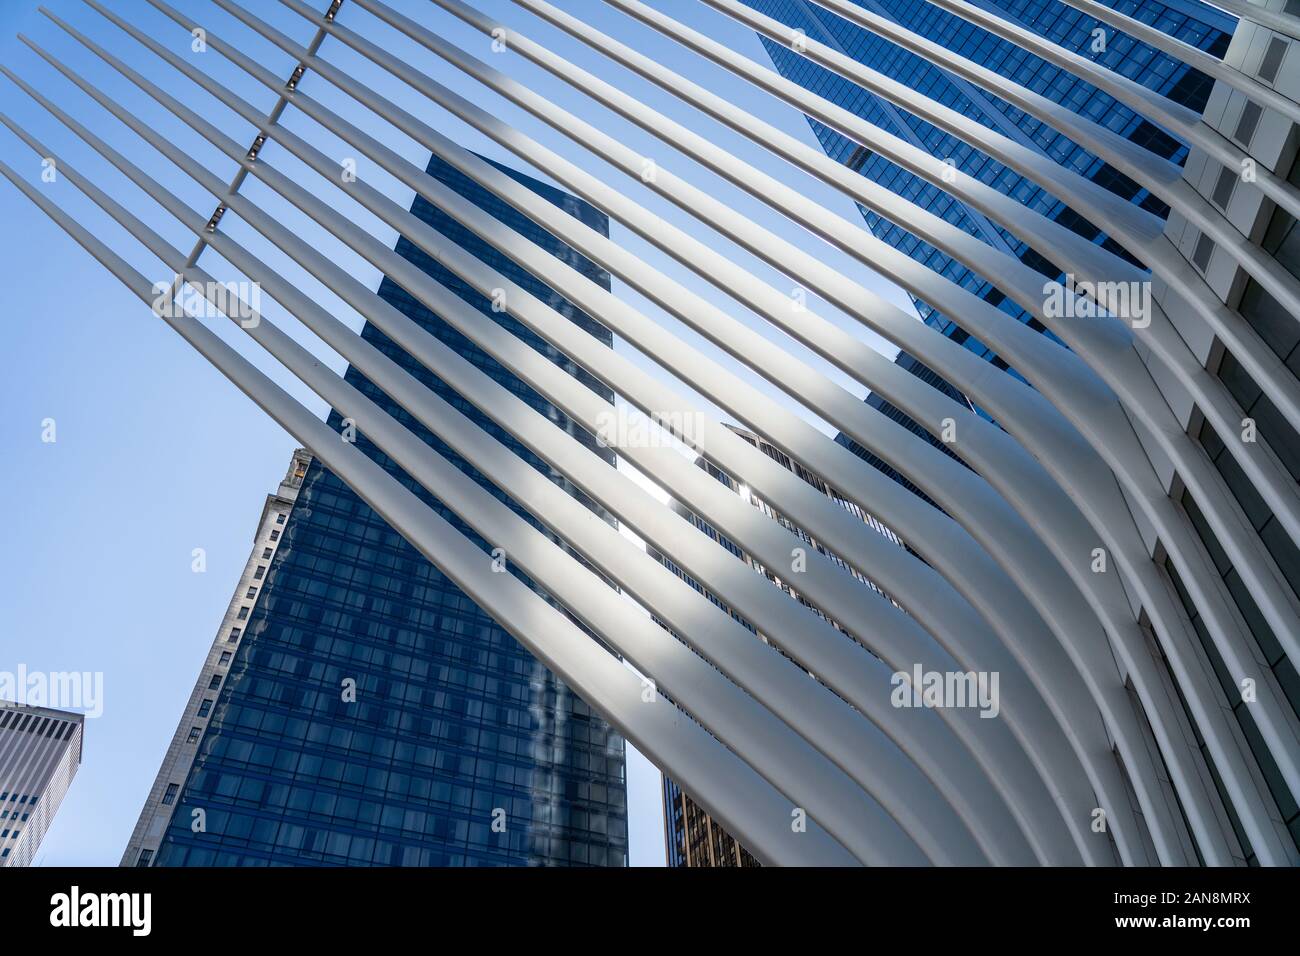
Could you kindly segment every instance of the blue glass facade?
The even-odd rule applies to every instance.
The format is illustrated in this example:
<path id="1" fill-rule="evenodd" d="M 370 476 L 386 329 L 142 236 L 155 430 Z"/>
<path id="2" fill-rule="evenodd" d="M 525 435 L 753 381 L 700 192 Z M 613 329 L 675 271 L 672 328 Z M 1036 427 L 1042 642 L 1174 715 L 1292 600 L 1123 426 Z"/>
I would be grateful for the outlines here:
<path id="1" fill-rule="evenodd" d="M 1098 182 L 1111 191 L 1159 215 L 1167 215 L 1167 207 L 1139 185 L 1047 125 L 924 60 L 806 0 L 744 0 L 750 6 L 831 47 Z M 922 0 L 855 0 L 864 9 L 887 18 L 1109 128 L 1165 159 L 1185 162 L 1188 148 L 1094 86 Z M 952 160 L 956 167 L 1098 244 L 1127 256 L 1109 237 L 1037 185 L 948 134 L 766 38 L 761 38 L 777 70 L 788 78 L 938 157 Z M 1204 108 L 1212 85 L 1208 78 L 1175 59 L 1137 41 L 1056 0 L 977 0 L 978 4 L 1198 112 Z M 828 155 L 993 246 L 1020 258 L 1051 280 L 1063 274 L 1014 235 L 947 194 L 810 118 L 812 129 Z M 1218 57 L 1227 47 L 1236 19 L 1195 0 L 1103 0 L 1106 4 Z M 873 234 L 1023 322 L 1043 332 L 1042 325 L 998 290 L 991 278 L 979 275 L 872 211 L 861 209 Z M 922 320 L 959 344 L 1004 369 L 1008 366 L 986 346 L 922 300 L 913 299 Z M 1105 51 L 1093 52 L 1093 29 L 1106 29 Z M 923 368 L 910 370 L 935 384 L 933 375 Z"/>
<path id="2" fill-rule="evenodd" d="M 627 865 L 627 835 L 623 740 L 612 728 L 318 462 L 312 462 L 206 728 L 155 865 Z M 613 463 L 592 437 L 386 277 L 378 294 Z M 411 210 L 442 234 L 552 305 L 600 340 L 612 346 L 611 333 L 419 196 Z M 609 275 L 435 156 L 428 173 L 608 289 Z M 612 402 L 612 393 L 403 238 L 396 249 L 484 314 L 484 321 L 498 321 Z M 564 481 L 367 322 L 361 335 L 533 465 L 563 485 Z M 532 523 L 540 525 L 351 367 L 345 378 Z M 607 234 L 607 218 L 585 202 L 503 167 L 498 167 L 581 221 Z M 356 443 L 486 551 L 489 546 L 360 434 Z M 355 702 L 344 701 L 343 684 L 355 680 Z M 342 417 L 332 411 L 330 425 L 341 431 Z"/>

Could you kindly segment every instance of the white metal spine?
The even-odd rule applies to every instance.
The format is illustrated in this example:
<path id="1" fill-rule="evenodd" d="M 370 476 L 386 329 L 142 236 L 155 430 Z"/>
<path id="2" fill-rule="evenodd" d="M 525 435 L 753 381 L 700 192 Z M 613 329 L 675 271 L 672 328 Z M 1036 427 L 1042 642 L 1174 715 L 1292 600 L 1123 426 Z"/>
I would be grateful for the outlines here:
<path id="1" fill-rule="evenodd" d="M 381 0 L 353 0 L 357 27 L 280 0 L 316 28 L 310 44 L 300 44 L 233 0 L 212 0 L 246 27 L 626 284 L 786 395 L 780 403 L 208 30 L 206 43 L 279 98 L 270 116 L 97 0 L 84 0 L 177 74 L 254 127 L 649 417 L 671 411 L 703 416 L 699 405 L 445 238 L 361 177 L 340 179 L 337 161 L 280 123 L 293 107 L 633 345 L 644 356 L 886 523 L 911 549 L 900 549 L 719 422 L 665 425 L 832 552 L 808 551 L 798 593 L 835 626 L 713 542 L 237 191 L 249 174 L 479 346 L 581 427 L 598 434 L 611 406 L 339 211 L 72 25 L 45 11 L 53 22 L 239 165 L 234 187 L 25 36 L 28 47 L 463 397 L 789 653 L 797 668 L 334 318 L 290 279 L 205 219 L 63 107 L 5 66 L 0 71 L 197 237 L 189 257 L 58 157 L 59 172 L 176 275 L 202 293 L 214 277 L 194 263 L 210 246 L 478 470 L 506 488 L 557 540 L 532 528 L 262 315 L 248 336 L 483 536 L 614 651 L 606 650 L 514 576 L 493 573 L 487 557 L 195 318 L 159 314 L 187 341 L 676 780 L 765 864 L 1192 863 L 1240 862 L 1232 814 L 1264 864 L 1300 863 L 1269 785 L 1300 797 L 1300 724 L 1204 543 L 1172 495 L 1187 487 L 1285 654 L 1300 662 L 1300 603 L 1232 490 L 1166 402 L 1166 382 L 1190 397 L 1218 434 L 1230 437 L 1243 412 L 1170 317 L 1186 307 L 1222 342 L 1283 412 L 1300 418 L 1300 380 L 1162 232 L 1161 220 L 993 130 L 806 36 L 794 51 L 1037 181 L 1151 266 L 1149 274 L 965 174 L 947 176 L 941 158 L 871 125 L 641 0 L 608 4 L 951 195 L 1068 271 L 1117 283 L 1157 279 L 1169 290 L 1130 328 L 1109 291 L 1092 290 L 1099 313 L 1087 323 L 1045 309 L 1041 277 L 1004 249 L 981 242 L 547 0 L 517 5 L 995 282 L 1070 347 L 1067 350 L 660 111 L 460 0 L 431 0 L 446 11 L 954 318 L 1032 382 L 1031 389 L 839 274 L 807 246 L 764 227 Z M 1169 165 L 1129 141 L 849 0 L 808 0 L 1050 124 L 1151 189 L 1292 314 L 1300 314 L 1300 281 L 1254 237 L 1244 235 Z M 935 433 L 956 430 L 951 446 L 970 470 L 860 401 L 817 368 L 537 195 L 323 56 L 323 41 L 344 43 L 651 243 L 745 310 L 789 336 Z M 618 446 L 619 454 L 752 557 L 778 574 L 805 539 L 761 513 L 671 447 Z M 1248 155 L 1187 109 L 968 0 L 930 0 L 937 7 L 1082 78 L 1218 162 L 1234 166 Z M 360 30 L 376 18 L 685 212 L 699 233 L 675 224 L 392 53 Z M 812 309 L 793 314 L 785 292 L 754 276 L 707 240 L 711 232 L 777 268 L 857 322 L 903 347 L 986 409 L 1001 428 L 912 376 Z M 1062 1 L 1199 69 L 1293 125 L 1300 107 L 1279 84 L 1266 84 L 1094 0 Z M 890 706 L 891 676 L 922 668 L 1001 675 L 1001 712 L 995 721 L 967 709 Z M 1300 540 L 1300 492 L 1267 443 L 1227 442 L 1227 451 L 1285 532 Z M 0 172 L 135 294 L 152 303 L 157 286 L 65 212 L 31 178 L 0 161 Z M 1277 773 L 1267 783 L 1162 566 L 1167 555 L 1206 636 L 1236 682 L 1249 678 L 1250 715 Z M 888 463 L 943 507 L 933 508 L 817 430 L 794 409 L 806 409 Z M 793 39 L 790 29 L 737 0 L 703 1 L 776 43 Z M 1300 214 L 1300 194 L 1284 172 L 1260 169 L 1255 186 L 1273 209 Z M 1237 0 L 1218 4 L 1300 40 L 1299 19 Z M 1 114 L 0 121 L 42 157 L 54 157 L 37 136 Z M 659 685 L 673 701 L 644 702 L 644 682 L 620 657 Z M 186 30 L 203 25 L 159 0 L 151 5 Z M 862 585 L 850 568 L 875 581 L 890 598 Z"/>
<path id="2" fill-rule="evenodd" d="M 478 549 L 389 474 L 329 428 L 207 328 L 189 316 L 177 319 L 165 311 L 160 317 L 298 440 L 303 442 L 385 519 L 404 529 L 404 535 L 473 599 L 478 600 L 589 702 L 598 707 L 639 746 L 667 743 L 673 759 L 698 769 L 685 771 L 694 786 L 709 789 L 708 781 L 693 779 L 698 771 L 716 774 L 725 791 L 745 780 L 745 796 L 699 796 L 702 805 L 717 812 L 740 834 L 749 829 L 737 816 L 756 810 L 757 831 L 739 837 L 753 842 L 755 853 L 765 860 L 844 865 L 852 860 L 813 824 L 807 833 L 795 834 L 787 824 L 790 805 L 743 763 L 672 706 L 643 706 L 643 681 L 521 582 L 509 575 L 493 574 L 490 563 L 475 559 Z M 0 162 L 0 172 L 148 305 L 155 302 L 154 284 L 68 216 L 8 165 Z"/>

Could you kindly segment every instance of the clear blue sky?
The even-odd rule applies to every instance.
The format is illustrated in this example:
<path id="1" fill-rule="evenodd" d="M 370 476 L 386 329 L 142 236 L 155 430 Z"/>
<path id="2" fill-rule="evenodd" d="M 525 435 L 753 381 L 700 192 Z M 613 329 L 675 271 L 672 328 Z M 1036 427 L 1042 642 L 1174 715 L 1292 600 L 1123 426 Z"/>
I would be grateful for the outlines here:
<path id="1" fill-rule="evenodd" d="M 4 612 L 0 617 L 0 671 L 89 671 L 104 673 L 104 714 L 87 723 L 83 764 L 36 862 L 47 865 L 116 865 L 247 556 L 264 497 L 282 476 L 295 443 L 8 183 L 0 181 L 0 276 L 8 303 L 0 383 L 0 492 L 9 514 L 0 562 Z M 37 13 L 38 0 L 0 1 L 0 59 L 207 216 L 214 200 L 15 39 L 24 32 L 165 133 L 225 180 L 234 165 Z M 764 224 L 815 249 L 824 259 L 903 306 L 907 299 L 895 287 L 515 55 L 492 57 L 492 63 Z M 737 262 L 784 289 L 789 281 L 700 227 L 681 212 L 346 2 L 339 19 L 672 220 L 705 237 Z M 504 0 L 483 0 L 478 6 L 861 224 L 852 203 Z M 561 6 L 811 144 L 815 142 L 803 117 L 595 0 L 555 0 Z M 192 236 L 9 82 L 0 77 L 0 108 L 183 250 L 192 247 Z M 247 126 L 77 0 L 46 0 L 49 7 L 244 142 L 252 141 Z M 321 52 L 470 148 L 544 177 L 333 40 Z M 658 773 L 646 760 L 629 753 L 632 864 L 662 865 L 663 843 Z M 62 179 L 49 194 L 149 277 L 170 277 L 161 265 Z M 292 71 L 290 59 L 205 0 L 171 0 L 282 76 Z M 649 1 L 766 66 L 771 66 L 755 36 L 693 0 Z M 423 165 L 428 153 L 367 114 L 320 78 L 309 74 L 301 87 Z M 452 42 L 485 57 L 486 40 L 426 0 L 389 0 Z M 613 236 L 655 266 L 757 327 L 745 310 L 615 224 Z M 141 0 L 108 0 L 108 5 L 181 53 L 189 54 L 189 35 Z M 275 253 L 242 223 L 227 215 L 222 228 L 324 299 L 357 329 L 361 319 Z M 379 274 L 302 217 L 285 209 L 282 216 L 375 288 Z M 199 65 L 256 104 L 269 109 L 274 97 L 210 51 Z M 324 405 L 224 323 L 212 326 L 323 416 Z M 276 2 L 244 4 L 305 45 L 314 28 Z M 6 129 L 0 129 L 0 159 L 39 182 L 40 159 Z M 741 368 L 615 280 L 619 294 L 737 372 Z M 291 109 L 284 123 L 334 155 L 342 146 Z M 270 303 L 266 315 L 297 334 L 337 369 L 343 363 Z M 311 175 L 274 144 L 262 153 L 268 163 L 310 181 Z M 892 350 L 813 297 L 808 305 L 892 355 Z M 406 206 L 411 192 L 362 168 L 361 175 Z M 763 329 L 860 395 L 862 391 L 790 341 Z M 220 279 L 240 277 L 209 252 L 202 263 Z M 390 244 L 396 236 L 362 213 L 357 219 Z M 206 549 L 207 573 L 191 572 L 191 552 Z M 57 421 L 57 442 L 40 441 L 45 418 Z M 270 191 L 250 180 L 245 192 L 270 202 Z M 770 394 L 777 394 L 746 369 L 743 376 Z"/>

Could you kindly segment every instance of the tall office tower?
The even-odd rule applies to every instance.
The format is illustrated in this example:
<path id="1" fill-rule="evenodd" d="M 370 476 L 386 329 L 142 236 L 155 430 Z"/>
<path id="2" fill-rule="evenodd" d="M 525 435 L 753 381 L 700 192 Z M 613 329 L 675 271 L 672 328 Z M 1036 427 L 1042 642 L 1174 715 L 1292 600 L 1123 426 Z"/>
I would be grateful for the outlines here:
<path id="1" fill-rule="evenodd" d="M 906 85 L 1074 171 L 1078 171 L 1127 200 L 1164 218 L 1169 209 L 1148 191 L 1059 132 L 995 96 L 808 0 L 743 0 L 749 6 Z M 1187 147 L 1103 91 L 924 0 L 854 0 L 862 9 L 893 21 L 1108 128 L 1158 156 L 1181 164 L 1188 158 Z M 790 47 L 759 36 L 776 68 L 782 75 L 1012 197 L 1034 211 L 1111 250 L 1123 252 L 1113 240 L 1042 187 L 931 124 L 798 55 Z M 1133 39 L 1056 0 L 979 0 L 979 5 L 1135 81 L 1198 113 L 1205 109 L 1212 85 L 1207 77 L 1170 56 Z M 1063 280 L 1063 273 L 1020 238 L 945 192 L 810 117 L 813 131 L 827 155 L 1004 252 L 1015 255 L 1050 280 Z M 1224 55 L 1237 19 L 1198 0 L 1102 1 L 1216 57 Z M 861 209 L 873 234 L 1040 332 L 1043 326 L 996 287 L 995 276 L 982 276 L 875 212 Z M 918 297 L 911 297 L 923 321 L 989 362 L 1018 374 L 988 347 Z M 962 393 L 904 351 L 896 360 L 899 366 L 969 405 Z M 894 406 L 873 395 L 867 402 L 945 451 L 950 451 Z M 895 478 L 901 476 L 847 437 L 841 442 Z"/>
<path id="2" fill-rule="evenodd" d="M 29 865 L 49 829 L 82 759 L 84 715 L 40 707 L 0 701 L 0 867 L 21 867 Z"/>
<path id="3" fill-rule="evenodd" d="M 288 470 L 275 492 L 267 496 L 256 530 L 250 555 L 210 648 L 120 863 L 124 866 L 150 866 L 156 855 L 177 804 L 177 798 L 198 753 L 197 744 L 212 712 L 235 655 L 273 559 L 280 546 L 288 519 L 312 459 L 306 449 L 295 450 Z"/>
<path id="4" fill-rule="evenodd" d="M 1291 314 L 1228 250 L 1135 183 L 1061 134 L 1002 100 L 808 0 L 745 0 L 746 4 L 1031 148 L 1165 220 L 1164 234 L 1204 283 L 1191 293 L 1153 280 L 1150 294 L 1199 363 L 1236 402 L 1227 418 L 1241 422 L 1242 434 L 1217 434 L 1190 389 L 1153 368 L 1163 398 L 1212 464 L 1236 507 L 1231 521 L 1256 533 L 1269 584 L 1252 592 L 1177 466 L 1152 450 L 1150 463 L 1196 535 L 1225 590 L 1272 693 L 1300 716 L 1300 675 L 1271 624 L 1269 609 L 1300 601 L 1300 550 L 1253 479 L 1237 463 L 1228 444 L 1239 440 L 1261 443 L 1280 474 L 1300 481 L 1300 432 L 1233 349 L 1183 296 L 1212 297 L 1241 319 L 1286 376 L 1300 368 L 1300 337 Z M 1237 230 L 1236 241 L 1256 245 L 1295 279 L 1300 277 L 1300 232 L 1295 218 L 1258 189 L 1244 187 L 1243 171 L 1223 166 L 1199 147 L 1191 149 L 1094 86 L 923 0 L 856 0 L 861 8 L 889 19 L 1131 140 L 1161 161 L 1182 165 L 1183 179 Z M 1251 164 L 1293 184 L 1299 175 L 1300 131 L 1288 118 L 1236 90 L 1056 0 L 977 0 L 978 6 L 1023 26 L 1200 114 L 1203 122 L 1247 155 Z M 782 75 L 993 185 L 1027 207 L 1114 251 L 1141 259 L 1142 249 L 1121 250 L 1109 237 L 1030 180 L 901 109 L 814 64 L 786 46 L 761 38 L 774 64 Z M 1107 5 L 1223 60 L 1226 66 L 1292 99 L 1297 96 L 1300 59 L 1286 37 L 1193 0 L 1101 0 Z M 1300 849 L 1300 809 L 1194 598 L 1157 535 L 1148 532 L 1146 545 L 1166 573 L 1199 638 L 1202 669 L 1214 674 L 1241 733 L 1234 745 L 1255 757 L 1261 783 L 1275 803 L 1274 826 Z M 1021 240 L 935 187 L 810 118 L 811 126 L 827 154 L 893 191 L 904 194 L 984 241 L 1016 255 L 1052 281 L 1062 278 L 1058 270 Z M 871 211 L 862 210 L 872 233 L 1035 328 L 1042 327 L 984 278 Z M 1197 739 L 1237 841 L 1235 858 L 1253 863 L 1256 853 L 1233 808 L 1235 803 L 1198 732 Z M 919 299 L 914 300 L 924 322 L 999 367 L 1006 367 L 989 349 Z M 962 393 L 903 353 L 898 363 L 956 398 Z M 903 413 L 873 396 L 867 401 L 934 441 Z M 1158 634 L 1154 655 L 1177 686 Z M 872 456 L 843 435 L 837 440 L 870 461 Z M 1178 706 L 1193 729 L 1197 723 L 1181 695 Z M 1149 437 L 1143 424 L 1129 416 L 1138 435 Z"/>
<path id="5" fill-rule="evenodd" d="M 755 857 L 688 795 L 673 779 L 663 775 L 666 857 L 669 867 L 747 867 L 760 865 Z M 746 429 L 727 424 L 727 428 L 843 507 L 855 519 L 863 522 L 902 548 L 902 540 L 891 530 L 801 464 L 770 443 Z M 889 598 L 878 586 L 826 548 L 805 531 L 770 506 L 766 501 L 703 456 L 698 456 L 694 464 L 744 498 L 766 516 L 782 525 L 877 593 Z M 793 586 L 793 575 L 766 568 L 709 523 L 676 500 L 671 503 L 671 509 L 795 599 L 840 630 L 840 625 L 809 601 Z M 760 639 L 781 650 L 775 642 L 695 580 L 667 556 L 652 546 L 646 545 L 649 554 Z"/>
<path id="6" fill-rule="evenodd" d="M 311 463 L 206 724 L 182 745 L 194 749 L 193 766 L 176 787 L 175 810 L 151 865 L 627 865 L 624 739 L 317 460 Z M 612 463 L 613 454 L 387 277 L 378 294 Z M 556 308 L 608 346 L 612 334 L 420 196 L 411 211 L 438 231 Z M 429 174 L 608 289 L 609 275 L 435 156 Z M 479 310 L 485 322 L 497 321 L 612 402 L 612 393 L 401 237 L 396 250 Z M 563 480 L 368 322 L 361 335 L 543 473 Z M 522 515 L 503 489 L 493 487 L 354 368 L 345 378 Z M 488 544 L 358 432 L 355 444 L 479 544 L 490 562 Z M 564 211 L 605 233 L 607 217 L 579 199 L 503 167 L 498 167 Z M 329 425 L 346 438 L 350 424 L 331 411 Z"/>

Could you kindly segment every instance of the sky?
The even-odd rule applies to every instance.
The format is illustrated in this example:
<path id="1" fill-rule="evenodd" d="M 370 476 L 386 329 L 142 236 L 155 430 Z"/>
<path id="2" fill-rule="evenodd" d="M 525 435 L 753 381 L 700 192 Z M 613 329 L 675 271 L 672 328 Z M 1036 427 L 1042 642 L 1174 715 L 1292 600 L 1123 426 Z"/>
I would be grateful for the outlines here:
<path id="1" fill-rule="evenodd" d="M 296 443 L 10 184 L 0 178 L 0 276 L 8 309 L 0 366 L 0 499 L 8 503 L 6 546 L 0 550 L 0 672 L 88 672 L 103 675 L 102 713 L 86 723 L 83 764 L 35 861 L 39 865 L 117 865 L 250 550 L 263 502 L 284 474 Z M 80 120 L 206 218 L 214 199 L 16 38 L 24 33 L 162 133 L 226 182 L 236 165 L 39 14 L 37 0 L 3 0 L 0 4 L 0 61 Z M 693 183 L 904 308 L 911 306 L 897 287 L 514 53 L 490 55 L 486 38 L 428 0 L 389 0 L 389 4 Z M 781 289 L 792 283 L 652 192 L 346 1 L 338 20 L 605 181 Z M 506 0 L 479 0 L 477 7 L 801 191 L 852 223 L 863 224 L 852 202 Z M 554 0 L 564 9 L 813 146 L 816 142 L 802 115 L 596 0 Z M 191 248 L 194 236 L 9 81 L 0 77 L 0 111 L 39 139 L 49 152 L 93 181 L 182 250 Z M 48 8 L 167 89 L 242 144 L 252 142 L 251 127 L 79 1 L 45 0 Z M 0 126 L 0 157 L 147 276 L 169 280 L 170 272 L 65 180 L 42 183 L 41 157 Z M 546 176 L 331 38 L 320 53 L 466 147 L 547 180 Z M 214 52 L 192 54 L 189 34 L 142 0 L 108 0 L 107 5 L 265 111 L 276 98 Z M 610 235 L 644 261 L 780 344 L 859 396 L 862 388 L 615 222 Z M 664 845 L 659 776 L 652 764 L 628 749 L 631 864 L 663 865 Z M 208 0 L 172 0 L 219 38 L 231 40 L 277 75 L 288 77 L 294 62 Z M 251 177 L 242 190 L 375 290 L 380 274 Z M 695 0 L 648 0 L 654 6 L 766 66 L 770 63 L 755 35 Z M 423 168 L 429 153 L 310 72 L 299 87 Z M 359 330 L 363 320 L 230 213 L 221 228 Z M 834 431 L 616 279 L 615 294 L 827 432 Z M 227 321 L 209 326 L 322 417 L 326 406 Z M 315 27 L 276 2 L 243 3 L 304 46 Z M 345 362 L 265 296 L 265 313 L 340 372 Z M 331 155 L 346 155 L 343 144 L 291 107 L 282 123 Z M 272 141 L 260 158 L 325 193 L 332 189 Z M 724 420 L 726 416 L 618 338 L 614 348 Z M 807 306 L 892 357 L 894 349 L 810 294 Z M 335 191 L 337 207 L 391 246 L 396 234 Z M 406 208 L 413 194 L 381 171 L 362 167 L 358 174 Z M 241 276 L 210 250 L 200 263 L 220 281 Z M 191 569 L 196 547 L 206 553 L 206 572 Z"/>

